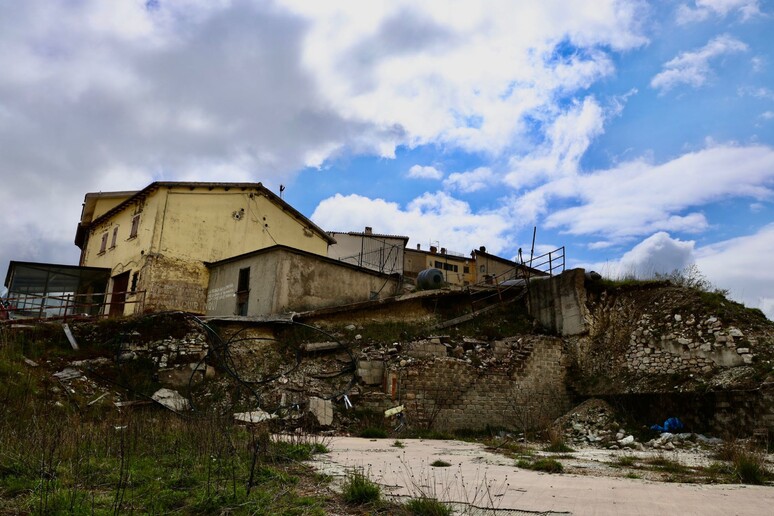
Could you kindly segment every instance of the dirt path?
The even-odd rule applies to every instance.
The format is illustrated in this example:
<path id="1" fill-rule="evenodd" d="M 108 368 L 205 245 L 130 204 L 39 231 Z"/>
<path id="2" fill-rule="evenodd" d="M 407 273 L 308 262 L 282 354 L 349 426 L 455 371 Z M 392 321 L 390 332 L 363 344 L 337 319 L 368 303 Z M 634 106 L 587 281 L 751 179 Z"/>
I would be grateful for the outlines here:
<path id="1" fill-rule="evenodd" d="M 684 515 L 756 515 L 771 514 L 774 506 L 774 487 L 734 485 L 713 485 L 653 482 L 647 480 L 571 474 L 551 475 L 517 468 L 512 459 L 487 451 L 482 445 L 458 441 L 402 440 L 403 448 L 393 447 L 394 439 L 373 440 L 338 436 L 329 443 L 330 453 L 320 456 L 312 465 L 322 472 L 342 479 L 350 468 L 361 468 L 388 493 L 398 497 L 429 495 L 445 501 L 461 502 L 484 508 L 497 508 L 505 512 L 518 511 L 547 514 L 600 515 L 648 515 L 674 513 Z M 450 463 L 450 467 L 434 467 L 430 465 L 437 459 Z"/>

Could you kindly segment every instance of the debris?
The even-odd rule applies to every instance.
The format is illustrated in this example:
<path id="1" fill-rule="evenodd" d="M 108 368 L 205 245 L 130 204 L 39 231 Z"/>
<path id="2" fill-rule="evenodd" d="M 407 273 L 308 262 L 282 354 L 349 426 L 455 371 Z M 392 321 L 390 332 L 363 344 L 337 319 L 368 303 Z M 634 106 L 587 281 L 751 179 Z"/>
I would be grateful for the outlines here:
<path id="1" fill-rule="evenodd" d="M 279 417 L 275 414 L 270 414 L 263 410 L 259 408 L 255 410 L 250 412 L 234 413 L 234 419 L 240 422 L 249 423 L 258 423 L 269 420 Z"/>
<path id="2" fill-rule="evenodd" d="M 25 363 L 26 364 L 31 367 L 38 367 L 39 365 L 39 364 L 25 357 L 23 359 Z"/>
<path id="3" fill-rule="evenodd" d="M 338 342 L 332 341 L 327 342 L 307 343 L 302 345 L 302 349 L 307 352 L 313 352 L 326 351 L 338 349 L 342 346 Z"/>
<path id="4" fill-rule="evenodd" d="M 94 404 L 102 399 L 107 396 L 108 393 L 106 392 L 101 395 L 93 400 L 87 403 L 87 406 L 90 406 Z"/>
<path id="5" fill-rule="evenodd" d="M 663 433 L 666 432 L 673 433 L 683 429 L 684 425 L 680 419 L 675 417 L 670 417 L 665 421 L 663 426 L 656 424 L 651 426 L 650 429 L 656 431 Z"/>
<path id="6" fill-rule="evenodd" d="M 155 392 L 151 397 L 153 400 L 171 410 L 176 412 L 190 409 L 190 402 L 176 391 L 166 388 L 162 388 Z"/>
<path id="7" fill-rule="evenodd" d="M 60 372 L 53 373 L 53 376 L 61 381 L 65 381 L 70 380 L 81 377 L 83 373 L 79 370 L 71 367 L 67 367 Z"/>
<path id="8" fill-rule="evenodd" d="M 315 417 L 321 426 L 330 426 L 333 421 L 333 405 L 332 401 L 316 397 L 310 397 L 309 402 L 309 410 Z"/>
<path id="9" fill-rule="evenodd" d="M 78 351 L 79 347 L 67 323 L 63 323 L 62 326 L 64 330 L 64 332 L 68 340 L 71 345 L 72 349 Z"/>
<path id="10" fill-rule="evenodd" d="M 397 414 L 403 412 L 405 408 L 404 405 L 399 405 L 399 406 L 388 409 L 384 411 L 384 417 L 386 418 Z"/>

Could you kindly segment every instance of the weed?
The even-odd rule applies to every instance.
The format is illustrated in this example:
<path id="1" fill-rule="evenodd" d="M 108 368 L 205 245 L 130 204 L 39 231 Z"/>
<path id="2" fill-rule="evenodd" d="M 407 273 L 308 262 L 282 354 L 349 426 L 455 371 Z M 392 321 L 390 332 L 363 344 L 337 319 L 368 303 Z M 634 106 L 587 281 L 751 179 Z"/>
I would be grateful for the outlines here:
<path id="1" fill-rule="evenodd" d="M 346 502 L 355 505 L 377 504 L 381 499 L 381 488 L 375 483 L 361 470 L 354 470 L 348 476 L 343 486 L 342 495 Z"/>
<path id="2" fill-rule="evenodd" d="M 433 498 L 420 497 L 409 500 L 405 505 L 410 514 L 417 516 L 451 516 L 453 513 L 451 508 L 447 505 Z"/>
<path id="3" fill-rule="evenodd" d="M 399 440 L 395 440 L 392 446 L 398 448 L 405 448 L 405 445 Z"/>
<path id="4" fill-rule="evenodd" d="M 525 459 L 521 459 L 516 463 L 519 468 L 550 473 L 560 473 L 564 470 L 562 464 L 556 460 L 551 458 L 541 458 L 532 462 Z"/>
<path id="5" fill-rule="evenodd" d="M 741 483 L 747 484 L 760 485 L 764 484 L 771 475 L 765 466 L 765 458 L 763 454 L 747 449 L 740 448 L 735 456 L 733 461 L 734 473 Z"/>
<path id="6" fill-rule="evenodd" d="M 436 460 L 430 464 L 433 467 L 450 467 L 452 463 L 449 463 L 443 460 L 437 459 L 439 460 Z"/>
<path id="7" fill-rule="evenodd" d="M 625 478 L 634 479 L 640 479 L 641 477 L 640 475 L 630 472 L 625 475 Z"/>
<path id="8" fill-rule="evenodd" d="M 615 465 L 623 467 L 630 467 L 634 466 L 637 461 L 637 457 L 632 455 L 624 455 L 616 458 Z"/>
<path id="9" fill-rule="evenodd" d="M 542 449 L 544 451 L 554 453 L 570 453 L 576 451 L 563 442 L 564 441 L 560 441 L 555 443 L 553 442 L 548 446 Z"/>
<path id="10" fill-rule="evenodd" d="M 382 428 L 376 428 L 370 427 L 364 429 L 359 432 L 359 437 L 366 438 L 376 438 L 374 439 L 383 438 L 387 438 L 387 431 Z"/>
<path id="11" fill-rule="evenodd" d="M 662 455 L 646 460 L 645 462 L 660 471 L 673 474 L 685 474 L 690 472 L 690 468 L 687 467 L 674 460 L 668 459 Z"/>

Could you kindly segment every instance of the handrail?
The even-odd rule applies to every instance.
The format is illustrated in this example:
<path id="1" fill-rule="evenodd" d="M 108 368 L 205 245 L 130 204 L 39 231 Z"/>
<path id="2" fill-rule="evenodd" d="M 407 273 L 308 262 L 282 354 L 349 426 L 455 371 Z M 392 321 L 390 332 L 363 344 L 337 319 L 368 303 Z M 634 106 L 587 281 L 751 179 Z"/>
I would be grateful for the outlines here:
<path id="1" fill-rule="evenodd" d="M 60 319 L 64 320 L 75 317 L 107 317 L 110 313 L 110 307 L 114 305 L 135 305 L 134 313 L 141 313 L 145 302 L 146 290 L 136 291 L 114 292 L 110 297 L 107 293 L 91 294 L 79 294 L 67 293 L 63 295 L 43 295 L 31 293 L 22 294 L 17 293 L 12 297 L 0 298 L 0 320 L 15 320 L 22 319 L 27 320 Z M 123 301 L 119 302 L 112 301 L 116 296 L 123 297 Z"/>

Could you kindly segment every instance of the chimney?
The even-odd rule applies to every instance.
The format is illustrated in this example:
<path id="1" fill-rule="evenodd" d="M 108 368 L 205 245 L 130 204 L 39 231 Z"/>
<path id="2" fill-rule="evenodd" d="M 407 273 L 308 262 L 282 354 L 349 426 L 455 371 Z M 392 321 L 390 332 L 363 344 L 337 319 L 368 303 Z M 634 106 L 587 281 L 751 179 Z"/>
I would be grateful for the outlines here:
<path id="1" fill-rule="evenodd" d="M 486 251 L 486 247 L 484 246 L 480 246 L 479 250 L 480 252 L 485 253 Z"/>
<path id="2" fill-rule="evenodd" d="M 445 255 L 446 253 L 446 248 L 441 248 L 440 252 L 441 252 L 442 255 Z"/>
<path id="3" fill-rule="evenodd" d="M 435 246 L 430 246 L 430 253 L 432 254 L 436 254 L 437 252 L 437 247 Z"/>
<path id="4" fill-rule="evenodd" d="M 365 229 L 364 233 L 367 235 L 371 235 L 373 232 L 371 227 L 366 226 Z"/>
<path id="5" fill-rule="evenodd" d="M 418 251 L 421 250 L 421 245 L 419 242 L 416 246 L 416 248 Z"/>

